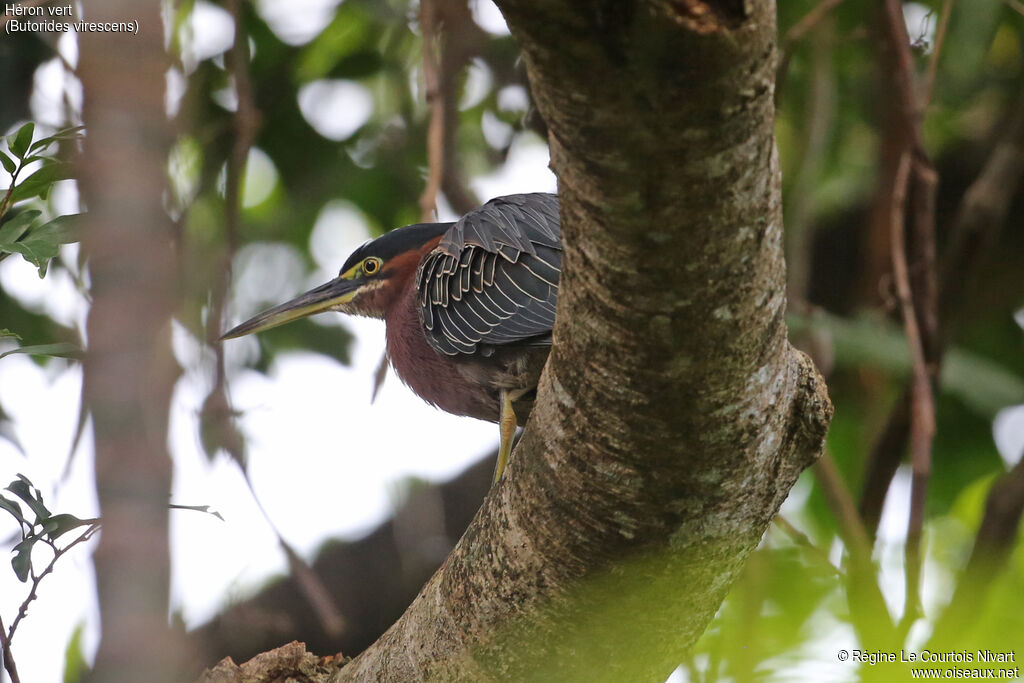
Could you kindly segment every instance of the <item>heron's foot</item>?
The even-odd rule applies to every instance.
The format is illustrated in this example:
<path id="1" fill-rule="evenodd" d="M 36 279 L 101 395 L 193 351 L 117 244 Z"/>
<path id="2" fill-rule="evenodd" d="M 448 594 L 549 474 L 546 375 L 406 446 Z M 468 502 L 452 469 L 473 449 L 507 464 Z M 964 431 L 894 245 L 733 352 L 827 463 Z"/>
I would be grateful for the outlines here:
<path id="1" fill-rule="evenodd" d="M 512 393 L 503 390 L 499 423 L 500 429 L 500 446 L 492 483 L 497 483 L 501 478 L 509 460 L 517 423 L 517 419 L 512 406 Z"/>

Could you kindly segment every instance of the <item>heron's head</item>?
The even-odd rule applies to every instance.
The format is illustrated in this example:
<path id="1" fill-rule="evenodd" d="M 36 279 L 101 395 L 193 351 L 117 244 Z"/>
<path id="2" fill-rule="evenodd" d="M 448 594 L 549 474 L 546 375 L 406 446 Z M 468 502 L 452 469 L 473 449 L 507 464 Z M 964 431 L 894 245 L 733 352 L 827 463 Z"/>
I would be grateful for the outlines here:
<path id="1" fill-rule="evenodd" d="M 352 253 L 342 267 L 338 277 L 279 305 L 262 312 L 225 333 L 221 339 L 228 339 L 266 330 L 317 313 L 330 310 L 383 319 L 392 306 L 402 299 L 399 295 L 415 285 L 414 277 L 422 257 L 434 247 L 451 223 L 427 223 L 412 225 L 394 230 L 361 246 Z"/>

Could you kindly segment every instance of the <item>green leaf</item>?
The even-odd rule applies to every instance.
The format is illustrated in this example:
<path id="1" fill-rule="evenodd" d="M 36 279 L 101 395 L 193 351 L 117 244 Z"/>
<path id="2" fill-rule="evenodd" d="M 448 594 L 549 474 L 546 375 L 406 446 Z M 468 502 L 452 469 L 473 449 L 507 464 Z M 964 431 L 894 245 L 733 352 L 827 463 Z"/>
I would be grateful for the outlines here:
<path id="1" fill-rule="evenodd" d="M 962 523 L 965 528 L 971 530 L 978 529 L 983 518 L 988 497 L 993 485 L 999 478 L 999 473 L 988 473 L 970 482 L 964 483 L 952 505 L 949 511 L 950 516 Z"/>
<path id="2" fill-rule="evenodd" d="M 83 636 L 85 628 L 84 623 L 79 623 L 67 645 L 64 656 L 64 668 L 63 683 L 80 683 L 89 670 L 87 662 L 83 654 Z"/>
<path id="3" fill-rule="evenodd" d="M 45 276 L 48 262 L 59 253 L 61 245 L 78 241 L 79 237 L 77 229 L 78 214 L 61 216 L 33 229 L 21 239 L 15 242 L 0 240 L 0 250 L 19 253 L 39 268 L 40 277 Z"/>
<path id="4" fill-rule="evenodd" d="M 81 137 L 80 133 L 84 130 L 84 126 L 76 126 L 59 131 L 51 136 L 38 139 L 29 147 L 29 153 L 40 151 L 54 142 L 69 139 Z"/>
<path id="5" fill-rule="evenodd" d="M 78 346 L 69 342 L 57 342 L 57 343 L 34 345 L 20 347 L 0 354 L 0 359 L 13 354 L 23 354 L 41 356 L 76 358 L 82 354 L 82 349 Z"/>
<path id="6" fill-rule="evenodd" d="M 42 523 L 52 515 L 45 505 L 41 493 L 38 488 L 34 487 L 29 479 L 23 475 L 18 474 L 18 479 L 12 482 L 7 489 L 23 500 L 36 515 L 36 523 Z"/>
<path id="7" fill-rule="evenodd" d="M 48 534 L 51 540 L 55 540 L 65 533 L 79 527 L 92 525 L 97 520 L 82 520 L 70 514 L 63 513 L 49 517 L 43 524 L 43 531 Z"/>
<path id="8" fill-rule="evenodd" d="M 3 496 L 0 496 L 0 509 L 6 510 L 8 512 L 17 519 L 20 523 L 27 524 L 29 523 L 24 517 L 20 505 L 15 501 L 9 499 Z"/>
<path id="9" fill-rule="evenodd" d="M 6 328 L 0 328 L 0 338 L 12 338 L 17 341 L 21 341 L 21 336 L 13 332 Z"/>
<path id="10" fill-rule="evenodd" d="M 12 551 L 15 554 L 11 561 L 14 572 L 20 581 L 26 582 L 29 576 L 31 565 L 31 552 L 34 544 L 38 539 L 38 537 L 30 537 L 15 545 Z"/>
<path id="11" fill-rule="evenodd" d="M 27 152 L 31 143 L 34 131 L 34 122 L 28 122 L 19 129 L 10 143 L 10 149 L 13 154 L 19 158 L 23 158 Z"/>
<path id="12" fill-rule="evenodd" d="M 79 230 L 80 214 L 66 214 L 55 218 L 32 231 L 31 238 L 36 239 L 46 239 L 61 245 L 76 242 L 80 240 Z"/>
<path id="13" fill-rule="evenodd" d="M 50 161 L 37 170 L 16 186 L 12 194 L 12 203 L 35 197 L 46 198 L 55 183 L 60 180 L 68 179 L 73 177 L 71 164 L 58 161 Z"/>
<path id="14" fill-rule="evenodd" d="M 52 137 L 57 140 L 74 139 L 81 138 L 86 127 L 82 124 L 77 126 L 69 127 L 61 130 L 54 134 Z"/>
<path id="15" fill-rule="evenodd" d="M 48 146 L 52 144 L 56 141 L 54 137 L 50 136 L 39 139 L 32 143 L 27 153 L 34 155 L 31 157 L 24 159 L 24 163 L 29 163 L 32 159 L 38 160 L 39 157 L 34 154 L 43 150 Z"/>
<path id="16" fill-rule="evenodd" d="M 7 173 L 12 174 L 17 170 L 17 164 L 11 158 L 7 153 L 0 151 L 0 162 Z"/>
<path id="17" fill-rule="evenodd" d="M 40 278 L 45 277 L 49 261 L 56 253 L 42 252 L 30 246 L 20 243 L 13 243 L 7 250 L 14 253 L 21 253 L 25 259 L 37 266 Z"/>
<path id="18" fill-rule="evenodd" d="M 35 219 L 39 217 L 42 212 L 35 209 L 21 211 L 1 226 L 0 227 L 0 250 L 7 251 L 12 251 L 11 249 L 7 249 L 5 245 L 17 242 Z"/>

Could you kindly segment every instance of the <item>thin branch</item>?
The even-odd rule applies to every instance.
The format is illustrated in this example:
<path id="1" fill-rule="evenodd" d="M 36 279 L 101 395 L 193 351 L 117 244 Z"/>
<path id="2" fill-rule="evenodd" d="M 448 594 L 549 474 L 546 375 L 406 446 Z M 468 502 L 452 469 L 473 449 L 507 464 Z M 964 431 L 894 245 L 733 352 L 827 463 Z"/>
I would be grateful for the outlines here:
<path id="1" fill-rule="evenodd" d="M 882 217 L 888 235 L 891 266 L 895 272 L 894 232 L 904 229 L 903 222 L 908 193 L 913 206 L 912 241 L 909 252 L 904 248 L 900 255 L 903 265 L 907 267 L 907 300 L 911 303 L 917 337 L 923 356 L 920 366 L 933 383 L 938 374 L 941 357 L 939 335 L 937 281 L 935 270 L 935 200 L 938 177 L 923 148 L 921 129 L 924 107 L 918 103 L 916 76 L 901 4 L 896 0 L 881 0 L 881 47 L 894 91 L 893 96 L 896 105 L 896 136 L 892 143 L 896 166 L 890 195 Z M 918 380 L 915 379 L 896 405 L 870 456 L 860 510 L 871 532 L 877 527 L 882 505 L 910 435 L 913 449 L 914 424 L 918 421 L 918 449 L 926 422 L 921 424 Z M 912 489 L 918 505 L 923 506 L 923 482 L 919 477 Z M 922 466 L 923 453 L 912 454 L 917 472 Z M 907 181 L 899 180 L 900 166 L 908 164 Z M 941 46 L 938 42 L 932 58 L 936 65 Z M 896 188 L 905 196 L 896 202 Z M 913 545 L 916 539 L 908 538 L 908 544 Z"/>
<path id="2" fill-rule="evenodd" d="M 227 6 L 235 25 L 234 41 L 227 55 L 227 65 L 234 81 L 237 104 L 233 119 L 234 138 L 226 166 L 225 199 L 225 220 L 226 244 L 222 259 L 222 275 L 213 291 L 208 324 L 208 341 L 216 351 L 217 361 L 217 385 L 222 385 L 224 378 L 222 345 L 217 343 L 222 327 L 225 302 L 230 281 L 233 256 L 238 247 L 245 168 L 249 152 L 259 128 L 259 113 L 255 105 L 249 70 L 249 39 L 244 27 L 244 18 L 241 0 L 229 0 Z"/>
<path id="3" fill-rule="evenodd" d="M 460 167 L 457 150 L 457 132 L 459 124 L 459 108 L 458 87 L 461 76 L 475 56 L 482 54 L 489 40 L 488 35 L 474 22 L 468 3 L 463 1 L 444 3 L 444 46 L 440 53 L 440 66 L 439 83 L 444 112 L 443 127 L 443 160 L 441 178 L 441 190 L 456 213 L 465 214 L 480 204 L 473 190 L 468 187 Z"/>
<path id="4" fill-rule="evenodd" d="M 237 435 L 233 423 L 234 412 L 227 394 L 222 343 L 218 343 L 233 258 L 239 243 L 245 164 L 259 127 L 260 116 L 255 104 L 249 69 L 250 54 L 241 0 L 229 0 L 227 7 L 233 17 L 236 29 L 234 43 L 228 55 L 228 64 L 234 80 L 237 97 L 237 108 L 233 118 L 234 139 L 227 165 L 225 196 L 226 244 L 223 261 L 223 274 L 212 296 L 208 326 L 209 341 L 216 351 L 217 366 L 216 383 L 204 407 L 204 413 L 214 420 L 221 421 L 221 434 Z M 286 541 L 273 523 L 254 490 L 243 455 L 244 445 L 241 439 L 230 436 L 225 447 L 238 463 L 255 502 L 275 534 L 279 544 L 286 555 L 291 573 L 329 637 L 336 638 L 345 630 L 345 621 L 317 576 Z"/>
<path id="5" fill-rule="evenodd" d="M 892 207 L 891 257 L 896 289 L 913 366 L 913 382 L 911 396 L 911 444 L 912 480 L 910 511 L 905 549 L 906 593 L 903 623 L 907 625 L 916 619 L 920 606 L 921 537 L 924 519 L 924 508 L 931 467 L 931 445 L 935 430 L 934 411 L 931 383 L 926 361 L 923 342 L 911 290 L 906 255 L 904 220 L 907 188 L 912 161 L 909 153 L 904 153 L 899 165 Z"/>
<path id="6" fill-rule="evenodd" d="M 441 185 L 444 170 L 444 99 L 441 91 L 438 59 L 440 11 L 436 0 L 423 0 L 420 7 L 420 24 L 423 35 L 422 58 L 426 100 L 431 111 L 427 137 L 428 177 L 427 182 L 419 200 L 422 220 L 428 222 L 435 219 L 437 194 Z"/>
<path id="7" fill-rule="evenodd" d="M 811 11 L 789 29 L 780 42 L 778 64 L 776 71 L 775 102 L 778 103 L 788 70 L 792 55 L 797 43 L 820 24 L 844 0 L 823 0 L 811 10 Z"/>
<path id="8" fill-rule="evenodd" d="M 826 451 L 813 467 L 815 478 L 828 506 L 839 525 L 839 534 L 849 554 L 849 564 L 845 584 L 851 620 L 862 643 L 875 647 L 893 647 L 898 645 L 892 621 L 884 599 L 878 585 L 876 569 L 871 557 L 871 544 L 869 536 L 858 515 L 854 500 L 830 454 Z"/>
<path id="9" fill-rule="evenodd" d="M 229 0 L 226 7 L 232 16 L 235 27 L 234 41 L 227 55 L 227 66 L 235 85 L 237 105 L 232 121 L 234 134 L 231 148 L 226 164 L 224 203 L 225 242 L 219 261 L 220 272 L 214 275 L 214 285 L 211 292 L 206 330 L 207 344 L 213 349 L 215 357 L 215 382 L 203 406 L 201 419 L 208 424 L 206 433 L 218 435 L 211 449 L 223 447 L 244 470 L 245 466 L 245 444 L 233 422 L 236 415 L 228 395 L 223 346 L 219 339 L 223 325 L 232 273 L 233 259 L 238 247 L 247 158 L 259 128 L 260 116 L 255 104 L 249 69 L 250 56 L 248 35 L 244 29 L 244 12 L 241 0 Z"/>
<path id="10" fill-rule="evenodd" d="M 977 177 L 964 194 L 957 209 L 943 257 L 937 298 L 941 307 L 941 314 L 933 348 L 927 348 L 930 372 L 937 378 L 947 341 L 952 333 L 950 321 L 957 319 L 957 312 L 962 309 L 965 287 L 981 263 L 981 256 L 995 241 L 1005 225 L 1013 195 L 1024 177 L 1024 95 L 1010 108 L 1007 120 L 997 123 L 999 136 Z M 897 468 L 909 434 L 911 391 L 908 382 L 870 456 L 860 503 L 860 511 L 866 527 L 873 533 L 877 526 L 889 484 Z"/>
<path id="11" fill-rule="evenodd" d="M 4 216 L 9 208 L 15 187 L 17 178 L 20 173 L 23 169 L 23 165 L 19 159 L 18 166 L 11 175 L 10 185 L 4 195 L 2 200 L 0 200 L 0 219 Z"/>
<path id="12" fill-rule="evenodd" d="M 347 628 L 347 623 L 336 604 L 329 590 L 316 572 L 283 538 L 275 528 L 279 543 L 287 558 L 290 574 L 294 577 L 301 592 L 313 609 L 325 634 L 330 640 L 335 641 L 341 637 Z"/>
<path id="13" fill-rule="evenodd" d="M 0 617 L 0 655 L 3 659 L 4 669 L 8 674 L 11 683 L 20 683 L 20 679 L 14 658 L 10 648 L 10 644 L 6 634 L 2 619 Z"/>
<path id="14" fill-rule="evenodd" d="M 826 17 L 829 13 L 841 4 L 844 0 L 822 0 L 819 4 L 814 7 L 810 12 L 788 30 L 782 40 L 783 46 L 791 46 L 801 40 L 808 33 L 818 26 Z"/>
<path id="15" fill-rule="evenodd" d="M 228 67 L 233 78 L 236 92 L 237 106 L 233 117 L 234 139 L 227 167 L 227 179 L 225 192 L 227 241 L 229 254 L 237 248 L 245 167 L 249 151 L 259 128 L 259 113 L 255 105 L 249 69 L 249 39 L 244 27 L 244 19 L 241 0 L 229 0 L 227 7 L 233 18 L 235 29 L 234 42 L 228 54 Z"/>
<path id="16" fill-rule="evenodd" d="M 247 468 L 243 465 L 241 469 L 244 479 L 257 506 L 276 537 L 280 546 L 288 561 L 290 574 L 294 577 L 298 588 L 314 612 L 328 638 L 335 640 L 341 637 L 347 627 L 347 622 L 336 605 L 329 591 L 316 573 L 298 554 L 284 538 L 260 500 L 253 485 Z"/>
<path id="17" fill-rule="evenodd" d="M 27 613 L 29 605 L 37 598 L 38 587 L 44 578 L 53 571 L 57 561 L 65 554 L 76 546 L 90 539 L 100 528 L 99 520 L 82 520 L 91 522 L 90 526 L 79 537 L 63 548 L 59 548 L 51 542 L 47 543 L 54 552 L 52 559 L 44 570 L 37 575 L 32 574 L 32 586 L 28 595 L 19 607 L 18 613 L 7 632 L 5 646 L 9 648 L 18 626 Z"/>
<path id="18" fill-rule="evenodd" d="M 467 5 L 463 3 L 441 5 L 437 0 L 423 0 L 420 11 L 423 46 L 422 58 L 426 99 L 431 112 L 427 136 L 428 178 L 419 200 L 422 221 L 429 222 L 436 219 L 436 200 L 438 191 L 443 191 L 452 207 L 461 214 L 471 211 L 478 203 L 472 192 L 467 188 L 456 163 L 456 139 L 455 132 L 458 122 L 457 100 L 453 92 L 457 77 L 479 45 L 479 29 L 473 21 Z M 375 372 L 371 403 L 375 401 L 388 373 L 388 356 L 384 353 Z M 440 29 L 442 22 L 449 39 L 445 45 L 441 44 Z M 469 26 L 476 30 L 476 34 L 470 33 Z"/>
<path id="19" fill-rule="evenodd" d="M 933 47 L 922 86 L 922 91 L 919 105 L 922 117 L 932 98 L 939 59 L 945 40 L 952 8 L 953 0 L 944 0 L 939 22 L 936 32 Z"/>
<path id="20" fill-rule="evenodd" d="M 923 148 L 920 123 L 923 112 L 917 103 L 917 92 L 913 56 L 910 49 L 910 40 L 906 27 L 900 0 L 882 0 L 882 48 L 889 54 L 893 70 L 890 75 L 895 86 L 896 102 L 900 116 L 899 122 L 906 140 L 911 148 L 923 154 Z"/>
<path id="21" fill-rule="evenodd" d="M 838 524 L 841 537 L 852 555 L 870 560 L 871 548 L 869 536 L 859 516 L 853 499 L 830 453 L 826 451 L 812 468 L 818 485 L 821 489 L 826 502 Z"/>
<path id="22" fill-rule="evenodd" d="M 818 546 L 805 534 L 795 527 L 782 516 L 778 514 L 773 520 L 777 527 L 785 533 L 796 545 L 805 549 L 813 557 L 817 560 L 818 564 L 829 569 L 831 573 L 841 579 L 845 579 L 845 574 L 842 569 L 835 566 L 829 558 L 827 553 Z"/>
<path id="23" fill-rule="evenodd" d="M 933 384 L 937 382 L 940 361 L 938 281 L 936 251 L 936 226 L 935 211 L 938 182 L 938 174 L 927 159 L 915 153 L 911 165 L 911 171 L 913 194 L 911 198 L 912 217 L 910 239 L 907 252 L 913 306 L 919 326 L 926 369 Z"/>

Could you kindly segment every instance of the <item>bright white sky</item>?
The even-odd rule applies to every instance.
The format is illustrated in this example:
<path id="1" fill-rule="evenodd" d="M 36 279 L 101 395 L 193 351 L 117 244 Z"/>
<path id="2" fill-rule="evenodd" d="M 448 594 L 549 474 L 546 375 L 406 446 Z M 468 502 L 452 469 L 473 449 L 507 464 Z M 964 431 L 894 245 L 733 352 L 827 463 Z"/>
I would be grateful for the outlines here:
<path id="1" fill-rule="evenodd" d="M 383 323 L 331 314 L 319 316 L 325 324 L 343 324 L 356 335 L 350 368 L 308 353 L 282 354 L 266 376 L 250 371 L 234 372 L 230 390 L 249 441 L 252 479 L 262 505 L 285 538 L 309 560 L 320 543 L 331 537 L 355 538 L 379 524 L 402 499 L 402 480 L 411 476 L 447 480 L 497 444 L 496 425 L 451 416 L 427 406 L 390 375 L 374 405 L 370 405 L 373 376 L 383 350 Z M 174 503 L 212 506 L 226 519 L 185 511 L 172 513 L 172 607 L 191 626 L 204 622 L 224 604 L 255 591 L 268 577 L 285 572 L 285 559 L 236 467 L 225 458 L 209 464 L 199 445 L 196 418 L 210 381 L 202 369 L 200 345 L 182 328 L 174 330 L 174 352 L 185 370 L 174 394 L 169 440 L 175 463 Z M 97 516 L 90 429 L 74 455 L 68 476 L 63 478 L 78 414 L 81 372 L 76 366 L 57 360 L 43 368 L 17 354 L 0 361 L 0 405 L 11 416 L 22 453 L 0 437 L 0 488 L 22 471 L 41 488 L 52 509 L 84 517 Z M 88 551 L 82 548 L 60 561 L 18 631 L 13 647 L 23 680 L 44 683 L 61 680 L 63 657 L 56 649 L 83 623 L 87 656 L 94 655 L 99 633 L 93 571 Z M 0 262 L 0 284 L 5 292 L 67 324 L 83 326 L 87 305 L 66 273 L 56 271 L 41 281 L 31 265 L 16 257 Z M 372 101 L 360 84 L 325 81 L 303 92 L 302 108 L 311 124 L 327 138 L 345 138 L 372 114 Z M 515 140 L 507 164 L 493 175 L 474 178 L 471 183 L 481 199 L 516 192 L 555 190 L 545 145 L 526 134 Z M 369 237 L 365 220 L 351 204 L 337 202 L 325 207 L 312 238 L 320 269 L 301 289 L 330 279 L 349 252 Z M 331 19 L 332 0 L 261 0 L 257 5 L 283 39 L 298 45 L 309 40 Z M 191 61 L 218 55 L 230 45 L 231 23 L 222 9 L 201 1 L 196 4 Z M 32 104 L 36 120 L 53 121 L 67 86 L 74 102 L 81 92 L 52 61 L 40 68 Z M 908 478 L 902 473 L 895 482 L 883 525 L 883 536 L 894 544 L 901 540 L 907 512 L 896 501 L 905 501 Z M 254 203 L 273 186 L 275 172 L 263 152 L 255 151 L 250 163 L 251 180 L 246 199 Z M 26 592 L 11 572 L 0 567 L 0 612 L 9 624 Z M 1004 453 L 1020 453 L 1024 408 L 1002 416 L 999 440 Z M 508 32 L 491 0 L 477 0 L 473 14 L 482 26 L 493 33 Z M 237 368 L 241 358 L 257 352 L 253 339 L 229 341 L 229 364 Z M 901 601 L 902 581 L 896 563 L 886 597 Z M 76 206 L 75 188 L 64 186 L 57 206 Z M 0 541 L 8 540 L 17 528 L 0 514 Z M 256 312 L 242 294 L 236 321 Z M 76 59 L 74 41 L 64 38 L 60 46 L 71 63 Z M 485 133 L 496 140 L 509 133 L 493 120 Z M 798 488 L 788 506 L 797 509 L 807 493 Z M 851 641 L 835 623 L 822 627 Z M 432 435 L 459 435 L 459 446 Z M 807 680 L 821 680 L 819 670 L 806 672 Z M 513 91 L 501 94 L 512 102 L 522 97 Z M 169 77 L 169 89 L 179 89 L 175 77 Z M 281 301 L 298 292 L 283 290 Z"/>

